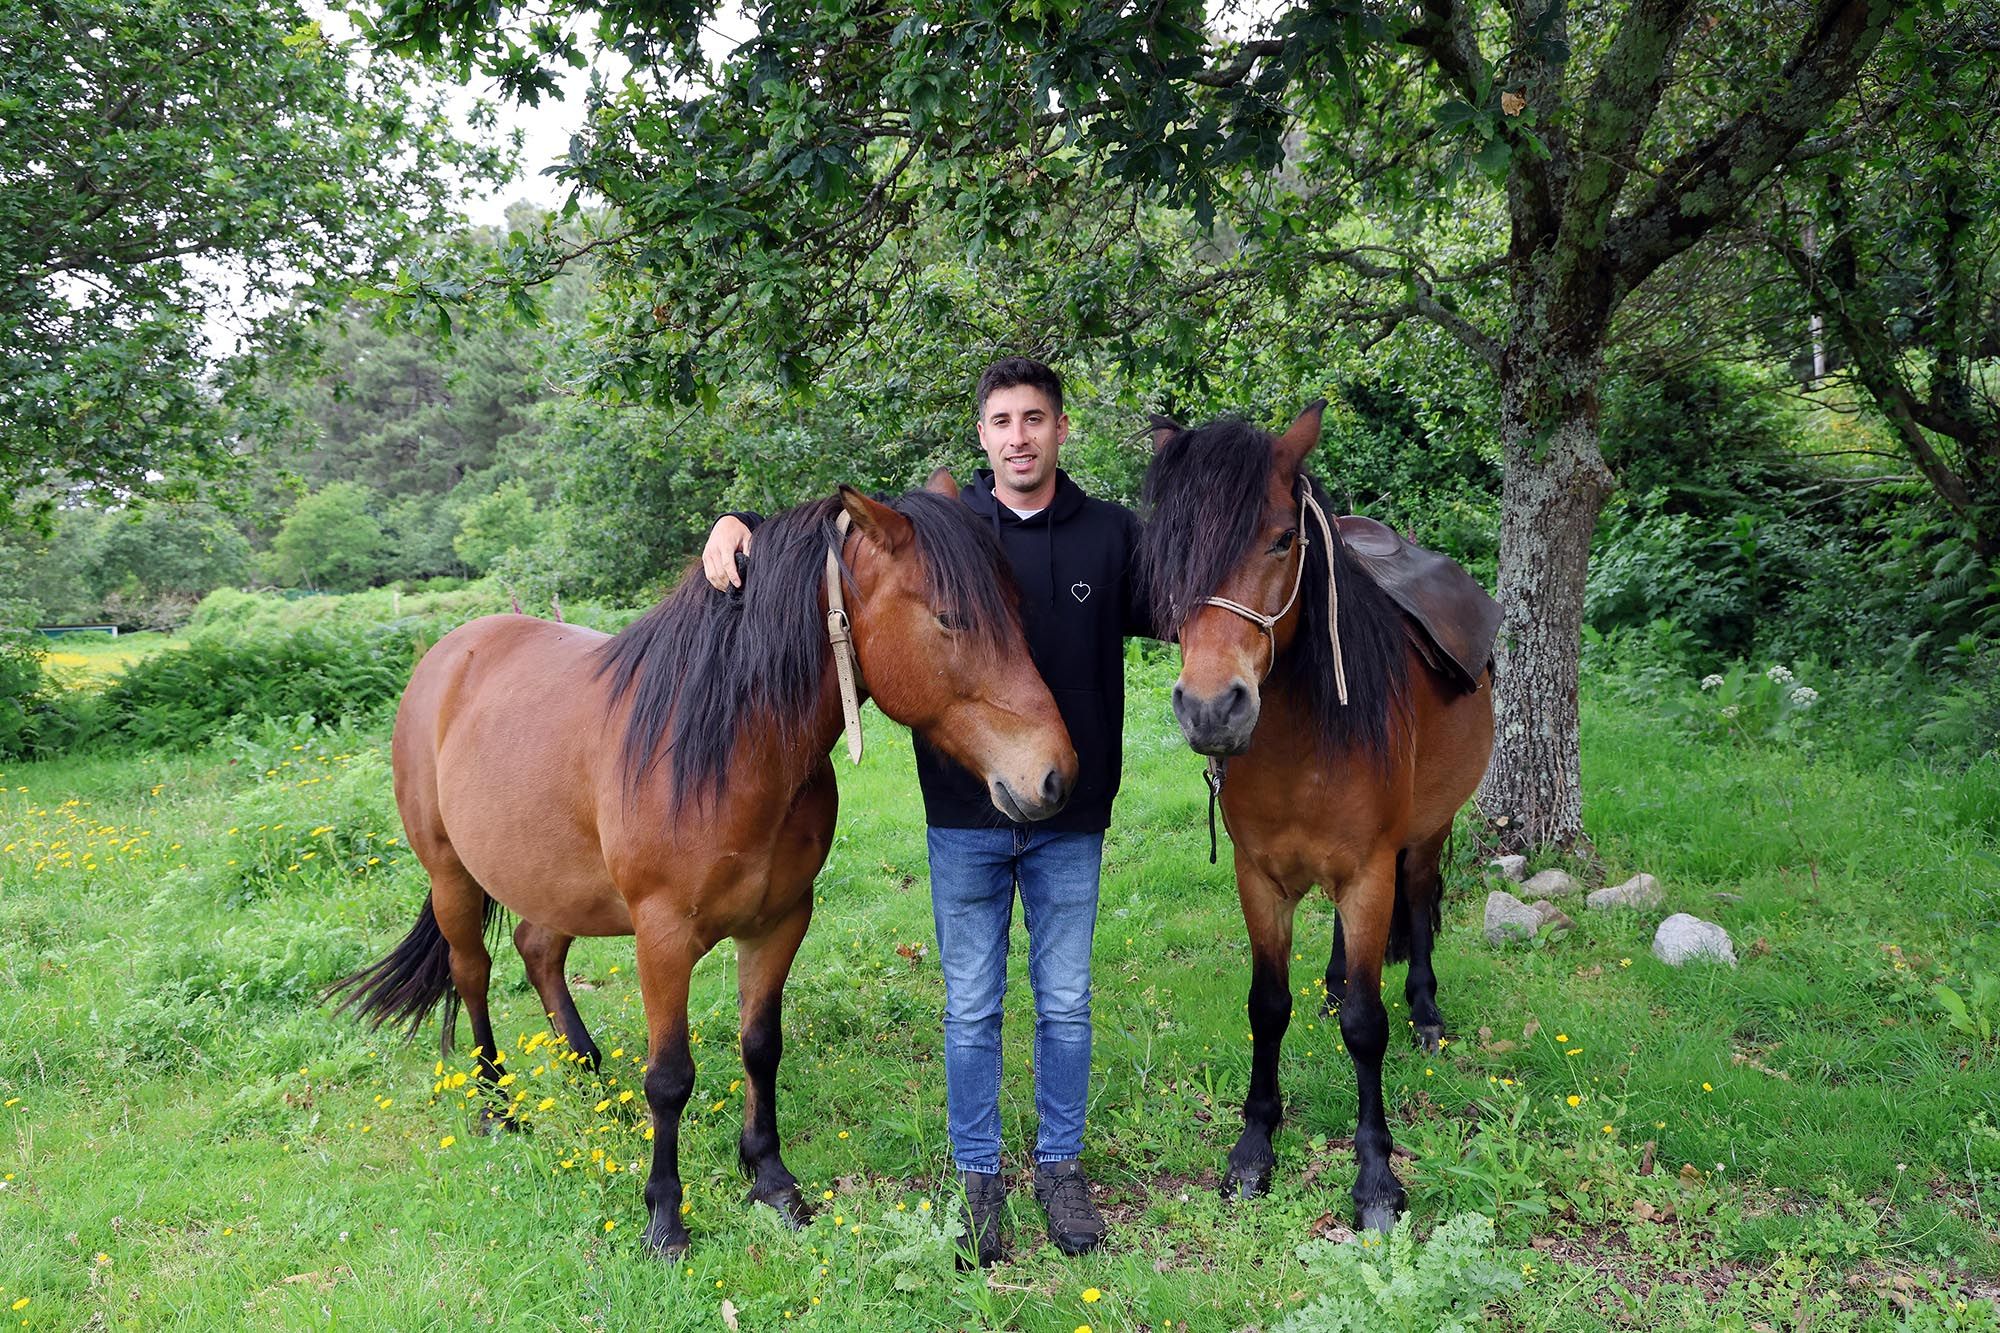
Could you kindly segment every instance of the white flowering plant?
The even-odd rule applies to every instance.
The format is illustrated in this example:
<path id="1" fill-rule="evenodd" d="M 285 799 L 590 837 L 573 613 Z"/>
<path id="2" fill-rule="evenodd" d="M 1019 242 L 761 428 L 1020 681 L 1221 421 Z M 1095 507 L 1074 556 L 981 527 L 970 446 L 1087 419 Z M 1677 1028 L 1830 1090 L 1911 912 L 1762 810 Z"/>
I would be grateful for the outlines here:
<path id="1" fill-rule="evenodd" d="M 1802 678 L 1815 672 L 1806 663 L 1737 664 L 1719 672 L 1712 672 L 1690 683 L 1671 707 L 1696 732 L 1718 739 L 1799 743 L 1807 740 L 1823 693 Z"/>

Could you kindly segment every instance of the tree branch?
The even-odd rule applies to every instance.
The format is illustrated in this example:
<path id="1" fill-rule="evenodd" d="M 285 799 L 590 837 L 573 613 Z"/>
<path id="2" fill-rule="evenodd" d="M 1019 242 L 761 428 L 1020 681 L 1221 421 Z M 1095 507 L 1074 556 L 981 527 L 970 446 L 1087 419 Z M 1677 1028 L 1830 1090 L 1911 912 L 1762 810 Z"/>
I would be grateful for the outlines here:
<path id="1" fill-rule="evenodd" d="M 1484 102 L 1490 89 L 1489 67 L 1479 47 L 1466 7 L 1457 0 L 1422 0 L 1423 21 L 1405 32 L 1401 40 L 1424 51 L 1466 101 L 1476 106 Z"/>
<path id="2" fill-rule="evenodd" d="M 1273 38 L 1247 42 L 1228 64 L 1190 74 L 1186 81 L 1196 85 L 1213 88 L 1231 87 L 1243 81 L 1261 58 L 1282 54 L 1286 46 L 1286 40 Z"/>
<path id="3" fill-rule="evenodd" d="M 1618 29 L 1583 105 L 1586 109 L 1575 145 L 1576 157 L 1562 209 L 1562 236 L 1568 251 L 1595 257 L 1619 197 L 1633 167 L 1640 142 L 1651 125 L 1673 61 L 1674 51 L 1691 15 L 1693 0 L 1637 0 Z"/>
<path id="4" fill-rule="evenodd" d="M 1432 280 L 1414 264 L 1395 269 L 1365 257 L 1381 250 L 1377 247 L 1358 247 L 1345 250 L 1318 252 L 1311 257 L 1317 262 L 1337 264 L 1370 280 L 1406 283 L 1412 294 L 1405 302 L 1367 313 L 1365 318 L 1389 322 L 1373 341 L 1379 341 L 1398 324 L 1411 317 L 1423 317 L 1447 331 L 1497 374 L 1500 370 L 1503 349 L 1499 341 L 1438 300 Z"/>
<path id="5" fill-rule="evenodd" d="M 1752 97 L 1748 108 L 1704 142 L 1679 155 L 1659 173 L 1657 185 L 1634 212 L 1611 225 L 1607 243 L 1616 301 L 1671 257 L 1682 252 L 1728 218 L 1845 95 L 1876 48 L 1897 5 L 1877 0 L 1822 0 L 1811 28 L 1772 85 Z"/>

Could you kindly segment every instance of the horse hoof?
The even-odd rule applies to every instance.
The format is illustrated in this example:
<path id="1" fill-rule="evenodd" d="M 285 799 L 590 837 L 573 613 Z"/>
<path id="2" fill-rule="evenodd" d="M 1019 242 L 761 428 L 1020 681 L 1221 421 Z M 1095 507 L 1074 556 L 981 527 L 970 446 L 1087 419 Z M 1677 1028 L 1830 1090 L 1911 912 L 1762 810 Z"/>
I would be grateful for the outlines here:
<path id="1" fill-rule="evenodd" d="M 1439 1024 L 1419 1024 L 1414 1027 L 1415 1040 L 1419 1048 L 1427 1053 L 1437 1053 L 1440 1049 L 1444 1034 L 1443 1025 Z"/>
<path id="2" fill-rule="evenodd" d="M 645 1247 L 652 1256 L 669 1261 L 678 1259 L 685 1255 L 691 1243 L 690 1235 L 683 1227 L 659 1232 L 649 1229 L 645 1239 Z"/>
<path id="3" fill-rule="evenodd" d="M 475 1131 L 483 1136 L 492 1136 L 504 1132 L 520 1132 L 526 1127 L 508 1112 L 487 1109 L 482 1111 L 475 1121 Z"/>
<path id="4" fill-rule="evenodd" d="M 1360 1229 L 1386 1235 L 1393 1230 L 1399 1210 L 1394 1204 L 1385 1202 L 1359 1205 L 1357 1209 L 1357 1220 Z"/>
<path id="5" fill-rule="evenodd" d="M 793 1188 L 769 1195 L 763 1195 L 753 1191 L 749 1196 L 749 1202 L 773 1209 L 790 1229 L 796 1230 L 804 1227 L 812 1220 L 813 1212 L 798 1189 Z"/>
<path id="6" fill-rule="evenodd" d="M 1243 1169 L 1231 1168 L 1224 1180 L 1221 1192 L 1224 1198 L 1239 1201 L 1247 1201 L 1267 1195 L 1271 1186 L 1271 1172 L 1269 1168 L 1259 1168 Z"/>

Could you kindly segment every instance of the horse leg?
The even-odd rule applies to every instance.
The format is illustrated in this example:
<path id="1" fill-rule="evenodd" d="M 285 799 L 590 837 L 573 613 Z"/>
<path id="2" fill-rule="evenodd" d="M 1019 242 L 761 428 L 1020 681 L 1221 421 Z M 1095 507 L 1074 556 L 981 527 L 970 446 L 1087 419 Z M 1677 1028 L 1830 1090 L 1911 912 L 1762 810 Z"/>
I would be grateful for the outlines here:
<path id="1" fill-rule="evenodd" d="M 1404 897 L 1407 916 L 1409 965 L 1404 989 L 1417 1045 L 1428 1053 L 1437 1051 L 1444 1036 L 1444 1020 L 1436 1001 L 1437 979 L 1431 963 L 1442 887 L 1441 858 L 1448 827 L 1433 838 L 1410 848 L 1398 862 L 1398 892 Z"/>
<path id="2" fill-rule="evenodd" d="M 739 1143 L 739 1164 L 753 1182 L 749 1199 L 772 1206 L 792 1225 L 803 1225 L 812 1215 L 794 1177 L 781 1159 L 775 1109 L 775 1078 L 782 1054 L 781 1000 L 784 984 L 811 917 L 810 891 L 795 910 L 762 938 L 738 941 L 741 1054 L 747 1078 L 743 1128 Z"/>
<path id="3" fill-rule="evenodd" d="M 1392 1141 L 1385 1117 L 1380 1071 L 1388 1040 L 1387 1014 L 1380 995 L 1381 972 L 1395 895 L 1394 855 L 1383 855 L 1368 864 L 1356 881 L 1346 885 L 1339 897 L 1339 910 L 1347 929 L 1349 992 L 1339 1014 L 1340 1029 L 1355 1067 L 1357 1084 L 1357 1127 L 1354 1141 L 1359 1173 L 1352 1194 L 1360 1227 L 1387 1233 L 1407 1199 L 1390 1163 Z"/>
<path id="4" fill-rule="evenodd" d="M 672 931 L 651 932 L 641 925 L 637 950 L 638 968 L 649 1031 L 648 1067 L 644 1088 L 654 1122 L 654 1151 L 644 1194 L 650 1218 L 644 1241 L 652 1252 L 669 1259 L 686 1251 L 690 1238 L 682 1217 L 682 1187 L 678 1159 L 680 1118 L 694 1087 L 695 1068 L 690 1051 L 687 1006 L 691 970 L 703 949 Z"/>
<path id="5" fill-rule="evenodd" d="M 504 1057 L 497 1044 L 488 1013 L 491 957 L 483 937 L 492 902 L 484 890 L 454 857 L 431 868 L 433 912 L 449 948 L 449 972 L 473 1030 L 477 1076 L 495 1100 L 499 1099 L 500 1062 Z M 489 1103 L 480 1116 L 480 1131 L 489 1133 L 499 1127 L 518 1127 L 505 1110 Z M 443 1037 L 448 1042 L 451 1034 L 448 1028 Z"/>
<path id="6" fill-rule="evenodd" d="M 1336 914 L 1336 925 L 1324 982 L 1325 994 L 1322 1003 L 1321 1012 L 1323 1016 L 1332 1017 L 1337 1013 L 1347 991 L 1346 948 L 1343 923 Z"/>
<path id="7" fill-rule="evenodd" d="M 1253 1040 L 1253 1065 L 1243 1111 L 1245 1126 L 1230 1154 L 1222 1193 L 1239 1198 L 1255 1197 L 1267 1193 L 1276 1161 L 1271 1139 L 1283 1116 L 1278 1075 L 1281 1044 L 1291 1018 L 1292 998 L 1289 986 L 1289 958 L 1296 902 L 1285 897 L 1279 885 L 1246 863 L 1239 852 L 1237 867 L 1239 896 L 1251 943 L 1252 975 L 1247 1004 Z"/>
<path id="8" fill-rule="evenodd" d="M 542 1000 L 544 1010 L 581 1064 L 594 1072 L 600 1065 L 601 1053 L 587 1031 L 568 986 L 565 974 L 566 959 L 574 938 L 524 920 L 517 924 L 513 936 L 515 945 L 524 962 L 528 978 Z"/>

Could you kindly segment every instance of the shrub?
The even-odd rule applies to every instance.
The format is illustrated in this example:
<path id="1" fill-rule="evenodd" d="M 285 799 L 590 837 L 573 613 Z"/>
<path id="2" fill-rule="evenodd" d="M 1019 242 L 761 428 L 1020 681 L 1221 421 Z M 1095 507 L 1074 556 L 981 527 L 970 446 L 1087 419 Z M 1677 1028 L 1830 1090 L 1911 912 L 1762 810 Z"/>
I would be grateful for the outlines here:
<path id="1" fill-rule="evenodd" d="M 121 739 L 141 745 L 187 747 L 207 743 L 234 717 L 311 715 L 324 720 L 357 716 L 385 707 L 399 696 L 413 661 L 409 635 L 382 630 L 322 629 L 292 634 L 238 638 L 199 635 L 186 649 L 160 653 L 134 664 L 105 691 L 104 702 L 113 732 Z"/>

